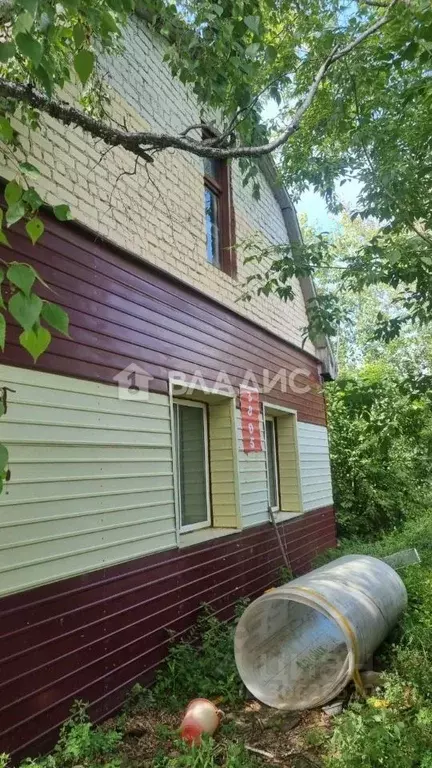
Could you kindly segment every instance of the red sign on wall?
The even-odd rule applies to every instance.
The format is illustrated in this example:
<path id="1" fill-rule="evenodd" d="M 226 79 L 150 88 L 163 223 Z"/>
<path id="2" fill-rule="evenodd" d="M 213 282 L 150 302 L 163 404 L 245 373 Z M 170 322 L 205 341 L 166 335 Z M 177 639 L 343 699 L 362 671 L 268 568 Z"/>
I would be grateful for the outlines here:
<path id="1" fill-rule="evenodd" d="M 262 444 L 260 426 L 260 408 L 259 391 L 240 387 L 240 394 L 241 418 L 242 427 L 243 449 L 245 453 L 254 452 L 262 452 Z"/>

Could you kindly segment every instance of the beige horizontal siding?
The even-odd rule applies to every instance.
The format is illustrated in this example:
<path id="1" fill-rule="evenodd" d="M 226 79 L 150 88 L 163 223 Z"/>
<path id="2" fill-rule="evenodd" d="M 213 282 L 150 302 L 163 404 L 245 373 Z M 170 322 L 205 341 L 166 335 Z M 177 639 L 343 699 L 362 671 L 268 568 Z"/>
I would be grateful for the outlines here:
<path id="1" fill-rule="evenodd" d="M 328 439 L 327 431 L 325 427 L 299 422 L 298 427 L 298 438 L 302 494 L 304 511 L 308 511 L 333 504 Z"/>
<path id="2" fill-rule="evenodd" d="M 268 495 L 262 419 L 260 417 L 260 428 L 263 451 L 251 453 L 244 453 L 241 425 L 241 414 L 237 409 L 237 428 L 239 459 L 240 499 L 243 526 L 247 527 L 264 522 L 268 520 L 268 508 L 269 502 Z"/>
<path id="3" fill-rule="evenodd" d="M 0 498 L 0 594 L 6 594 L 173 547 L 176 543 L 169 402 L 167 396 L 150 394 L 148 401 L 138 402 L 118 399 L 116 387 L 24 369 L 0 366 L 0 381 L 16 392 L 8 392 L 8 412 L 0 421 L 0 438 L 9 448 L 11 479 Z"/>

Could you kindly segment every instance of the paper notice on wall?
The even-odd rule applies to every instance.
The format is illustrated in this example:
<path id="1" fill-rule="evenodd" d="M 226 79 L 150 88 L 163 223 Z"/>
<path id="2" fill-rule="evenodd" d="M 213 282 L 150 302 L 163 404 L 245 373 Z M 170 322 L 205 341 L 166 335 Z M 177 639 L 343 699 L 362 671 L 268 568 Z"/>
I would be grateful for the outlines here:
<path id="1" fill-rule="evenodd" d="M 242 427 L 243 450 L 247 453 L 254 452 L 259 452 L 263 451 L 260 426 L 260 400 L 258 390 L 241 387 L 240 392 L 241 421 Z"/>

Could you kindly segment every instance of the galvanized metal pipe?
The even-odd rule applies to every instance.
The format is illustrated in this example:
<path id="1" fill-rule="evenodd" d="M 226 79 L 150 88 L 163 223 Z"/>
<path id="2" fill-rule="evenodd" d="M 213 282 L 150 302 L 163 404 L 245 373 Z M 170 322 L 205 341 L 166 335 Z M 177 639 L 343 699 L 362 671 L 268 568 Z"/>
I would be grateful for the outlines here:
<path id="1" fill-rule="evenodd" d="M 353 555 L 340 558 L 261 596 L 248 607 L 238 623 L 235 639 L 235 657 L 240 676 L 248 689 L 259 700 L 270 706 L 286 710 L 301 710 L 321 705 L 333 699 L 358 673 L 395 624 L 406 606 L 407 596 L 405 586 L 396 572 L 386 562 L 367 556 Z"/>

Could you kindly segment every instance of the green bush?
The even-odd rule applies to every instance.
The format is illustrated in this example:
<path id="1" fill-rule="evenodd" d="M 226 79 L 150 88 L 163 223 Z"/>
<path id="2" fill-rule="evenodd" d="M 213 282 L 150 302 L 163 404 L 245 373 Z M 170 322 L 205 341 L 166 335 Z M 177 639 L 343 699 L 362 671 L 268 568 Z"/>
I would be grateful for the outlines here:
<path id="1" fill-rule="evenodd" d="M 432 460 L 432 410 L 430 396 L 419 388 L 417 380 L 402 376 L 388 364 L 373 364 L 339 379 L 326 386 L 334 496 L 339 533 L 343 536 L 372 538 L 401 524 L 411 514 L 419 514 L 431 501 L 430 467 Z"/>
<path id="2" fill-rule="evenodd" d="M 432 708 L 426 705 L 413 687 L 402 683 L 396 675 L 387 682 L 382 693 L 382 698 L 373 698 L 364 703 L 354 703 L 339 718 L 335 726 L 324 762 L 325 768 L 376 768 L 381 765 L 387 768 L 417 768 L 432 750 Z"/>
<path id="3" fill-rule="evenodd" d="M 195 628 L 188 638 L 171 646 L 166 662 L 157 674 L 156 681 L 151 690 L 152 702 L 157 706 L 175 709 L 184 707 L 190 699 L 199 697 L 210 698 L 220 697 L 225 702 L 233 704 L 243 699 L 245 690 L 236 668 L 233 647 L 236 622 L 221 622 L 208 608 L 204 608 L 197 620 Z M 244 608 L 244 603 L 239 603 L 236 614 L 240 615 Z"/>
<path id="4" fill-rule="evenodd" d="M 63 768 L 77 766 L 81 768 L 120 768 L 121 760 L 115 754 L 117 749 L 123 738 L 121 731 L 117 729 L 104 729 L 100 727 L 96 727 L 91 723 L 86 711 L 84 702 L 78 701 L 73 706 L 70 718 L 62 727 L 59 739 L 52 753 L 44 757 L 25 760 L 19 768 Z M 0 755 L 0 767 L 2 766 Z"/>
<path id="5" fill-rule="evenodd" d="M 400 572 L 408 591 L 408 607 L 399 624 L 380 650 L 380 658 L 388 672 L 384 690 L 375 698 L 363 704 L 355 703 L 336 719 L 332 738 L 325 750 L 325 768 L 375 768 L 380 765 L 389 768 L 432 768 L 432 511 L 428 510 L 417 516 L 410 518 L 400 530 L 391 532 L 371 544 L 359 539 L 342 541 L 340 548 L 327 552 L 325 560 L 351 553 L 364 553 L 381 558 L 402 549 L 416 547 L 421 557 L 421 564 L 409 566 Z"/>

